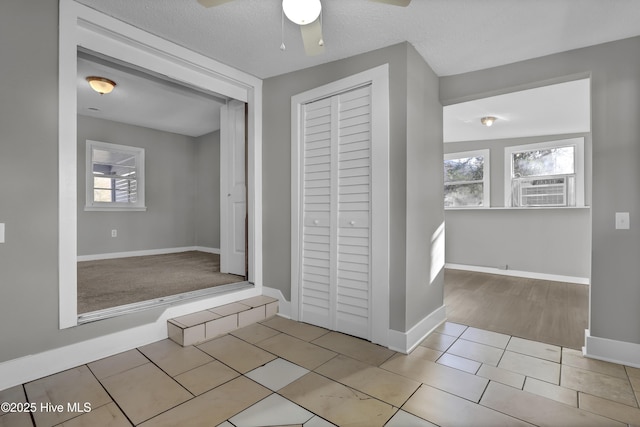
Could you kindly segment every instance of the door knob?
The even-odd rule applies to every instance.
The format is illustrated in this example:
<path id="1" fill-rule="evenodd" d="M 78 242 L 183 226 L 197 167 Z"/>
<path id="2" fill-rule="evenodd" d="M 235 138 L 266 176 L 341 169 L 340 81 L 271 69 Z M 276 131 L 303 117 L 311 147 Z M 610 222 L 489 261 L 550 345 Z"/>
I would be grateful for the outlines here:
<path id="1" fill-rule="evenodd" d="M 355 225 L 355 221 L 351 220 L 353 221 L 351 221 L 348 223 L 352 226 Z"/>
<path id="2" fill-rule="evenodd" d="M 314 225 L 318 225 L 319 224 L 319 220 L 314 220 L 313 223 Z"/>

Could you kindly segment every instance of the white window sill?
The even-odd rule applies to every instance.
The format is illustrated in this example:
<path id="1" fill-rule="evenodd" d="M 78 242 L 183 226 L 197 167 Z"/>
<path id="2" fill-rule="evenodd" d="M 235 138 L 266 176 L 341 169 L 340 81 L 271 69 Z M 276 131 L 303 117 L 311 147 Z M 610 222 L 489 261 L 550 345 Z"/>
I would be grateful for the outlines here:
<path id="1" fill-rule="evenodd" d="M 111 211 L 115 212 L 134 211 L 145 211 L 147 210 L 146 206 L 129 207 L 123 206 L 85 206 L 83 211 L 98 211 L 107 212 Z"/>
<path id="2" fill-rule="evenodd" d="M 499 206 L 497 207 L 457 207 L 445 208 L 445 211 L 464 211 L 469 210 L 473 211 L 480 210 L 549 210 L 586 209 L 590 209 L 590 206 L 551 206 L 529 207 L 503 207 Z"/>

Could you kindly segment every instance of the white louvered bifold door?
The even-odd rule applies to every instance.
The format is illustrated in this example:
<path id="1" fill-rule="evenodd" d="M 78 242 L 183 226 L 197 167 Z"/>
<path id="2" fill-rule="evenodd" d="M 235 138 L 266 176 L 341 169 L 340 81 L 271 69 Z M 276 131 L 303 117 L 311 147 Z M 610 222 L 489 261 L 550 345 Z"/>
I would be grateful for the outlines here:
<path id="1" fill-rule="evenodd" d="M 303 175 L 304 179 L 302 203 L 303 215 L 301 308 L 303 321 L 368 339 L 370 338 L 370 262 L 371 232 L 370 228 L 371 196 L 371 120 L 370 87 L 367 86 L 304 105 L 304 154 Z"/>
<path id="2" fill-rule="evenodd" d="M 370 198 L 371 156 L 371 123 L 370 86 L 339 95 L 338 181 L 337 228 L 337 293 L 336 316 L 337 330 L 365 338 L 369 338 L 370 276 L 370 220 L 371 202 Z"/>
<path id="3" fill-rule="evenodd" d="M 303 196 L 302 200 L 303 220 L 301 271 L 302 289 L 301 309 L 303 321 L 331 329 L 331 246 L 331 197 L 332 129 L 331 98 L 305 105 L 304 118 L 304 129 Z"/>

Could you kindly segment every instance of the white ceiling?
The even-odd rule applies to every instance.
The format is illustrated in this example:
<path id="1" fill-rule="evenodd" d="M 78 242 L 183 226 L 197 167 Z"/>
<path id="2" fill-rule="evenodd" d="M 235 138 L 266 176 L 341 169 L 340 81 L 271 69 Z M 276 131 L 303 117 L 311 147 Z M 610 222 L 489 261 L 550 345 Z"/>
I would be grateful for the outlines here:
<path id="1" fill-rule="evenodd" d="M 450 75 L 496 66 L 577 48 L 640 35 L 640 0 L 414 0 L 406 9 L 365 0 L 323 0 L 323 31 L 326 50 L 322 56 L 305 57 L 298 27 L 285 19 L 285 52 L 280 51 L 281 35 L 281 0 L 237 0 L 207 10 L 194 0 L 79 0 L 79 2 L 143 29 L 261 78 L 265 78 L 347 57 L 408 40 L 439 76 Z"/>
<path id="2" fill-rule="evenodd" d="M 574 81 L 546 86 L 447 106 L 443 107 L 443 124 L 444 142 L 486 140 L 545 135 L 555 135 L 590 132 L 590 79 L 582 79 Z M 486 116 L 495 116 L 498 120 L 490 127 L 482 125 L 480 119 Z"/>
<path id="3" fill-rule="evenodd" d="M 408 40 L 439 76 L 452 75 L 519 61 L 577 48 L 640 35 L 640 0 L 414 0 L 406 9 L 365 0 L 323 0 L 323 32 L 326 50 L 324 54 L 312 57 L 305 56 L 298 26 L 284 19 L 285 52 L 281 51 L 281 0 L 236 0 L 207 10 L 194 0 L 76 0 L 82 3 L 135 26 L 261 78 L 265 78 L 332 61 Z M 173 87 L 162 89 L 157 80 L 141 81 L 138 76 L 131 77 L 99 69 L 82 68 L 78 81 L 79 113 L 131 123 L 135 117 L 135 124 L 195 136 L 218 128 L 218 105 L 197 95 L 186 96 Z M 569 111 L 554 100 L 515 102 L 518 95 L 488 98 L 445 108 L 445 141 L 484 139 L 483 134 L 469 132 L 492 132 L 492 138 L 528 135 L 533 126 L 539 135 L 541 122 L 551 127 Z M 114 76 L 119 85 L 112 94 L 102 97 L 89 91 L 83 77 L 94 72 Z M 501 118 L 493 128 L 479 127 L 479 115 L 496 115 Z M 101 108 L 99 113 L 88 111 L 88 107 Z M 170 123 L 176 123 L 177 127 L 165 128 Z M 141 96 L 133 90 L 145 90 Z M 80 62 L 78 67 L 90 67 Z"/>
<path id="4" fill-rule="evenodd" d="M 226 102 L 222 98 L 200 92 L 106 60 L 80 53 L 78 58 L 77 69 L 77 105 L 79 115 L 93 117 L 146 127 L 193 137 L 204 135 L 220 128 L 220 107 Z M 91 89 L 85 78 L 89 76 L 105 77 L 117 82 L 114 91 L 108 94 L 101 95 Z"/>

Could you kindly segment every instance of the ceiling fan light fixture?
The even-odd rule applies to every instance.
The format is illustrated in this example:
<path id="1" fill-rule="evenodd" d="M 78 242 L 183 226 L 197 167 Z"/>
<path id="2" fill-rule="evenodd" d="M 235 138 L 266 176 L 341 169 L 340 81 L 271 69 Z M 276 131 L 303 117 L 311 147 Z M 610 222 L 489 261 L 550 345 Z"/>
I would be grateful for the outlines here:
<path id="1" fill-rule="evenodd" d="M 487 117 L 482 117 L 480 120 L 483 125 L 489 127 L 493 125 L 493 124 L 497 119 L 496 117 L 492 116 L 485 116 Z"/>
<path id="2" fill-rule="evenodd" d="M 282 6 L 284 13 L 289 20 L 299 25 L 306 25 L 315 21 L 320 15 L 322 6 L 321 5 L 320 0 L 283 0 Z"/>
<path id="3" fill-rule="evenodd" d="M 86 78 L 86 79 L 93 90 L 97 92 L 101 95 L 111 93 L 117 84 L 113 81 L 103 77 L 94 76 L 90 76 Z"/>

